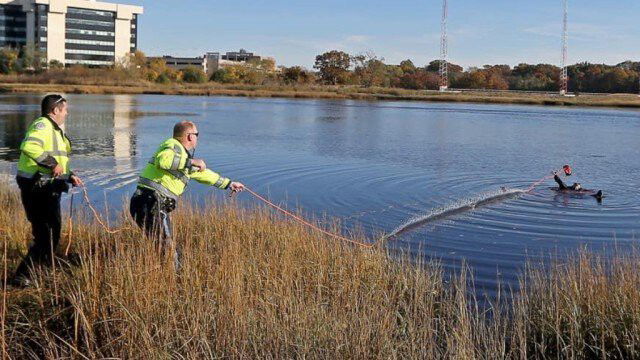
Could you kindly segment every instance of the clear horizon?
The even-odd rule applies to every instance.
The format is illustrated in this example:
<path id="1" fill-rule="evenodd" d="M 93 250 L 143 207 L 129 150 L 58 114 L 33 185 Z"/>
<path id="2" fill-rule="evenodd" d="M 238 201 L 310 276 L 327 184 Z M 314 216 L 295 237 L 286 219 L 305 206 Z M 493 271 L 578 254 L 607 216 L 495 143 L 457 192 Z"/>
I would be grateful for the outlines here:
<path id="1" fill-rule="evenodd" d="M 274 57 L 278 65 L 300 65 L 311 69 L 316 55 L 331 50 L 343 50 L 353 55 L 371 52 L 393 65 L 410 58 L 418 67 L 439 58 L 441 0 L 423 1 L 404 0 L 399 2 L 367 1 L 344 2 L 331 0 L 320 3 L 304 0 L 294 3 L 278 0 L 228 3 L 188 0 L 177 2 L 152 2 L 148 0 L 122 0 L 126 3 L 145 6 L 139 25 L 139 48 L 148 55 L 200 56 L 208 51 L 235 51 L 242 48 L 262 56 Z M 546 63 L 561 65 L 561 36 L 562 4 L 560 0 L 541 0 L 535 4 L 492 0 L 479 3 L 450 0 L 448 28 L 449 38 L 449 61 L 465 68 L 490 64 Z M 640 30 L 636 25 L 635 15 L 640 13 L 640 3 L 627 0 L 602 6 L 601 2 L 588 0 L 579 4 L 569 1 L 569 64 L 583 62 L 615 64 L 628 60 L 640 60 Z"/>

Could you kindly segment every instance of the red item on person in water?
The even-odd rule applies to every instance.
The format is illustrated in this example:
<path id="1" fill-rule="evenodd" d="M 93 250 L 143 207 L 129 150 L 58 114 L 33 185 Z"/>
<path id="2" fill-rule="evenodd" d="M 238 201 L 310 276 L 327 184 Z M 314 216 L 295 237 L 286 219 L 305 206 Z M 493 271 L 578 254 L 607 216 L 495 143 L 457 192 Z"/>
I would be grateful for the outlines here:
<path id="1" fill-rule="evenodd" d="M 570 176 L 572 175 L 572 171 L 570 166 L 568 165 L 564 165 L 563 168 L 564 172 L 566 176 Z"/>

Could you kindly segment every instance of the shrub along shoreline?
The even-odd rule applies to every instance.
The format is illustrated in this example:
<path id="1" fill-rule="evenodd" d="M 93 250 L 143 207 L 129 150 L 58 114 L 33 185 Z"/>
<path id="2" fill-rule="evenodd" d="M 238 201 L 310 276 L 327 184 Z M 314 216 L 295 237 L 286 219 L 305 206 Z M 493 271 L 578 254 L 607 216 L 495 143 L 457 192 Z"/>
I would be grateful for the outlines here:
<path id="1" fill-rule="evenodd" d="M 205 211 L 189 206 L 185 201 L 174 216 L 176 239 L 184 248 L 183 272 L 176 274 L 135 227 L 113 235 L 107 234 L 86 215 L 79 214 L 73 226 L 72 251 L 82 258 L 81 266 L 70 266 L 61 261 L 55 268 L 38 272 L 34 288 L 2 290 L 6 305 L 2 310 L 2 352 L 13 358 L 126 358 L 149 359 L 176 357 L 197 358 L 520 358 L 640 358 L 640 263 L 635 255 L 606 259 L 585 253 L 543 271 L 531 266 L 525 270 L 519 294 L 502 293 L 486 308 L 475 298 L 471 274 L 466 269 L 447 282 L 438 261 L 415 265 L 406 257 L 391 259 L 383 248 L 363 249 L 338 243 L 259 208 L 241 209 L 229 203 L 207 205 Z M 24 251 L 29 231 L 17 191 L 5 182 L 0 183 L 0 241 L 3 269 L 12 272 Z M 68 223 L 62 238 L 68 239 Z"/>
<path id="2" fill-rule="evenodd" d="M 273 98 L 373 100 L 441 102 L 536 105 L 555 106 L 606 107 L 621 108 L 640 108 L 640 97 L 630 94 L 592 95 L 583 95 L 575 97 L 562 97 L 554 95 L 540 94 L 496 93 L 477 91 L 458 93 L 440 93 L 436 91 L 352 86 L 308 85 L 253 85 L 208 83 L 204 84 L 173 84 L 165 85 L 150 83 L 135 83 L 122 85 L 74 83 L 51 84 L 8 82 L 0 76 L 0 93 L 13 93 L 17 94 L 32 93 L 105 94 L 132 94 L 211 96 L 227 96 Z"/>
<path id="3" fill-rule="evenodd" d="M 113 66 L 96 68 L 77 65 L 66 67 L 56 60 L 46 64 L 44 55 L 29 46 L 18 49 L 0 48 L 0 92 L 59 92 L 93 94 L 152 94 L 311 98 L 378 100 L 399 100 L 585 106 L 640 107 L 640 100 L 637 96 L 640 70 L 640 62 L 627 61 L 614 65 L 579 63 L 568 67 L 569 90 L 575 97 L 558 96 L 561 68 L 548 64 L 519 64 L 513 68 L 508 65 L 489 65 L 465 69 L 455 64 L 448 63 L 450 88 L 465 89 L 463 93 L 440 93 L 440 60 L 434 60 L 423 66 L 416 66 L 409 58 L 398 65 L 388 64 L 373 54 L 351 55 L 335 49 L 316 56 L 312 72 L 300 66 L 277 66 L 273 58 L 254 59 L 225 66 L 207 75 L 202 68 L 191 66 L 178 70 L 167 65 L 164 58 L 147 56 L 139 50 L 115 62 Z"/>

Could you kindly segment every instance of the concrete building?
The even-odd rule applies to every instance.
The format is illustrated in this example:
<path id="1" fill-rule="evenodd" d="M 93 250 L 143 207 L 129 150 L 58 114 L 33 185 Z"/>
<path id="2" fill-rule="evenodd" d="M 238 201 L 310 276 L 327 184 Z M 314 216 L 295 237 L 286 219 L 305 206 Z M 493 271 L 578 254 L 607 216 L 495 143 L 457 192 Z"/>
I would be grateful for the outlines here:
<path id="1" fill-rule="evenodd" d="M 182 70 L 188 67 L 194 67 L 202 69 L 206 72 L 206 57 L 178 57 L 170 56 L 166 55 L 161 57 L 147 57 L 147 61 L 151 61 L 156 59 L 160 59 L 164 61 L 168 67 L 177 70 Z"/>
<path id="2" fill-rule="evenodd" d="M 175 57 L 171 56 L 153 57 L 149 57 L 148 60 L 161 59 L 171 68 L 177 70 L 182 70 L 190 66 L 198 68 L 204 71 L 207 75 L 209 77 L 216 71 L 227 66 L 242 64 L 252 60 L 261 60 L 261 57 L 245 51 L 242 49 L 238 52 L 228 52 L 221 56 L 219 52 L 209 52 L 199 57 Z"/>
<path id="3" fill-rule="evenodd" d="M 97 66 L 112 65 L 138 48 L 138 16 L 143 13 L 143 8 L 138 6 L 101 2 L 90 0 L 0 0 L 0 47 L 7 46 L 17 47 L 31 45 L 41 52 L 48 62 L 55 60 L 65 65 L 78 64 Z"/>
<path id="4" fill-rule="evenodd" d="M 239 62 L 246 62 L 252 60 L 261 60 L 261 57 L 247 51 L 243 49 L 241 49 L 237 52 L 228 52 L 224 55 L 221 56 L 222 60 L 234 61 Z"/>

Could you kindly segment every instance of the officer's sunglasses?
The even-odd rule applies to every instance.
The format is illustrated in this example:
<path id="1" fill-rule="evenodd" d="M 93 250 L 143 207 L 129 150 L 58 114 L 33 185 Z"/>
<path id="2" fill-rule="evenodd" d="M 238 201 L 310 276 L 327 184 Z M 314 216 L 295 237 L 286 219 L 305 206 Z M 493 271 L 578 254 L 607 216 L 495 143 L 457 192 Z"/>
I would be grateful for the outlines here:
<path id="1" fill-rule="evenodd" d="M 66 102 L 66 99 L 64 97 L 60 97 L 59 99 L 54 102 L 54 105 L 56 105 L 63 101 Z"/>
<path id="2" fill-rule="evenodd" d="M 196 133 L 188 133 L 188 135 L 195 135 L 197 138 L 199 136 L 199 132 L 194 132 Z"/>

